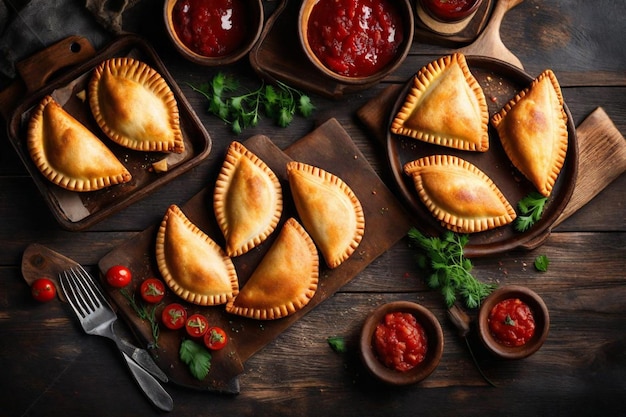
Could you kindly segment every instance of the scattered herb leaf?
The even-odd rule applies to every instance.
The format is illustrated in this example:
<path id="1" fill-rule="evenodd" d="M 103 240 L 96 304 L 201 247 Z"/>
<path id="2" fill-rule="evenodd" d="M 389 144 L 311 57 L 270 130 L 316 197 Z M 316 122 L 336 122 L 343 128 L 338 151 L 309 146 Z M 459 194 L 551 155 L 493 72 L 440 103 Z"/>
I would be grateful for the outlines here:
<path id="1" fill-rule="evenodd" d="M 510 315 L 507 314 L 505 319 L 504 324 L 510 326 L 515 326 L 516 324 L 516 322 L 512 319 Z"/>
<path id="2" fill-rule="evenodd" d="M 339 336 L 332 336 L 327 338 L 327 341 L 329 345 L 334 351 L 338 353 L 343 353 L 347 351 L 346 346 L 344 338 Z"/>
<path id="3" fill-rule="evenodd" d="M 541 219 L 547 198 L 536 191 L 533 191 L 518 202 L 518 209 L 520 213 L 515 221 L 515 229 L 519 232 L 524 232 L 534 225 L 535 223 Z"/>
<path id="4" fill-rule="evenodd" d="M 153 339 L 153 343 L 151 347 L 158 348 L 158 341 L 160 333 L 159 323 L 156 315 L 156 311 L 159 304 L 148 307 L 143 303 L 137 303 L 133 294 L 129 293 L 126 289 L 121 289 L 120 293 L 124 296 L 140 319 L 148 321 L 150 325 Z"/>
<path id="5" fill-rule="evenodd" d="M 540 255 L 534 260 L 534 265 L 537 270 L 541 272 L 547 272 L 550 261 L 546 255 Z"/>
<path id="6" fill-rule="evenodd" d="M 306 118 L 310 116 L 315 108 L 308 95 L 278 80 L 275 86 L 263 83 L 256 89 L 242 93 L 239 82 L 232 76 L 220 72 L 214 76 L 211 82 L 196 86 L 189 84 L 193 90 L 205 96 L 209 103 L 208 112 L 216 116 L 231 126 L 232 132 L 239 134 L 246 128 L 256 126 L 261 118 L 261 112 L 272 119 L 281 127 L 287 127 L 297 113 Z"/>
<path id="7" fill-rule="evenodd" d="M 188 365 L 191 373 L 197 380 L 203 380 L 208 375 L 211 365 L 211 361 L 212 357 L 208 350 L 202 346 L 188 339 L 182 342 L 179 350 L 179 354 L 181 361 Z"/>
<path id="8" fill-rule="evenodd" d="M 496 285 L 484 283 L 476 279 L 471 273 L 473 267 L 472 262 L 463 256 L 463 249 L 469 240 L 468 235 L 460 235 L 446 230 L 441 238 L 425 236 L 415 228 L 412 228 L 407 235 L 424 251 L 417 256 L 418 266 L 430 273 L 427 282 L 429 287 L 440 290 L 448 308 L 454 304 L 459 296 L 463 299 L 464 304 L 471 309 L 479 307 L 482 300 L 492 292 Z"/>

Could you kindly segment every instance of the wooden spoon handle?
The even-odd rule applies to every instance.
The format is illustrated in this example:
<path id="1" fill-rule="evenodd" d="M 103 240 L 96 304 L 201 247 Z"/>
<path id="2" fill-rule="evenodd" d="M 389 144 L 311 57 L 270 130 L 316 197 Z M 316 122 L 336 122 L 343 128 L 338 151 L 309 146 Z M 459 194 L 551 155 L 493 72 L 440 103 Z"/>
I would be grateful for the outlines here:
<path id="1" fill-rule="evenodd" d="M 478 38 L 471 44 L 458 50 L 460 52 L 466 55 L 480 55 L 487 56 L 502 60 L 523 69 L 522 63 L 503 43 L 500 36 L 500 27 L 505 14 L 511 9 L 521 3 L 524 0 L 498 0 L 493 11 L 489 22 Z"/>

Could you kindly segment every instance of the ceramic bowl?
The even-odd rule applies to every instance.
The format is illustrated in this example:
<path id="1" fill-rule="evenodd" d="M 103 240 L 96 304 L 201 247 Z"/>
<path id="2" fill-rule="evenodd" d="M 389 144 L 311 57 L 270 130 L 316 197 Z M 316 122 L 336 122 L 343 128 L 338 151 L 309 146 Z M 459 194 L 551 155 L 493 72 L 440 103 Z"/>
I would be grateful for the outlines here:
<path id="1" fill-rule="evenodd" d="M 298 19 L 298 36 L 303 50 L 308 61 L 323 74 L 327 77 L 341 84 L 352 85 L 373 85 L 393 72 L 402 64 L 409 52 L 411 47 L 414 34 L 414 14 L 409 0 L 392 0 L 391 3 L 395 5 L 402 18 L 404 33 L 404 38 L 393 59 L 385 66 L 375 73 L 370 75 L 358 77 L 359 76 L 352 77 L 339 74 L 326 67 L 313 51 L 309 43 L 308 34 L 308 24 L 313 8 L 320 0 L 303 0 L 300 9 Z"/>
<path id="2" fill-rule="evenodd" d="M 427 308 L 415 303 L 404 301 L 398 301 L 382 305 L 372 312 L 366 319 L 362 328 L 360 340 L 360 356 L 365 366 L 372 375 L 385 383 L 398 386 L 416 383 L 426 378 L 435 370 L 439 363 L 443 352 L 444 342 L 442 329 L 436 317 Z M 428 345 L 426 355 L 423 361 L 415 367 L 407 371 L 401 372 L 386 366 L 378 359 L 373 346 L 372 341 L 377 325 L 382 322 L 386 314 L 395 312 L 406 312 L 412 314 L 425 330 Z"/>
<path id="3" fill-rule="evenodd" d="M 448 6 L 449 2 L 441 0 L 419 0 L 419 4 L 423 10 L 424 10 L 432 17 L 438 21 L 446 23 L 454 23 L 462 21 L 474 15 L 474 14 L 482 3 L 482 0 L 467 0 L 462 7 L 456 7 L 452 8 Z"/>
<path id="4" fill-rule="evenodd" d="M 528 288 L 521 286 L 509 285 L 497 289 L 485 299 L 481 305 L 478 316 L 478 325 L 479 337 L 486 348 L 493 354 L 503 359 L 520 359 L 525 358 L 533 354 L 542 346 L 548 335 L 550 321 L 548 309 L 540 296 Z M 495 339 L 490 330 L 488 318 L 490 312 L 495 305 L 502 301 L 511 298 L 518 298 L 529 306 L 533 314 L 535 321 L 535 330 L 533 335 L 530 340 L 523 345 L 515 347 L 509 347 L 502 344 Z"/>
<path id="5" fill-rule="evenodd" d="M 247 32 L 244 40 L 239 48 L 226 55 L 214 57 L 205 56 L 193 51 L 181 41 L 174 28 L 172 12 L 178 0 L 166 0 L 164 3 L 164 19 L 167 33 L 177 51 L 185 58 L 194 63 L 206 66 L 219 66 L 232 64 L 247 55 L 258 40 L 262 31 L 264 24 L 264 14 L 262 0 L 243 0 L 248 19 Z"/>

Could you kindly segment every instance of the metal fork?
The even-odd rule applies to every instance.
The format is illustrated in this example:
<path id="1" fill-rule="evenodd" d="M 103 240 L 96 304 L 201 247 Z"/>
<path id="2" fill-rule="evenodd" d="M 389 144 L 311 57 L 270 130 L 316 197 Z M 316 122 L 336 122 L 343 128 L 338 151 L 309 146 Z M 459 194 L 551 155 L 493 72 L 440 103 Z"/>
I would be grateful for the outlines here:
<path id="1" fill-rule="evenodd" d="M 136 381 L 153 404 L 162 410 L 169 411 L 173 410 L 173 401 L 170 396 L 154 377 L 159 378 L 162 382 L 167 382 L 168 378 L 154 362 L 147 351 L 136 347 L 117 336 L 114 330 L 114 324 L 117 320 L 117 316 L 96 283 L 86 270 L 80 264 L 59 273 L 59 278 L 62 290 L 76 315 L 82 327 L 87 334 L 106 337 L 114 341 L 119 349 Z"/>

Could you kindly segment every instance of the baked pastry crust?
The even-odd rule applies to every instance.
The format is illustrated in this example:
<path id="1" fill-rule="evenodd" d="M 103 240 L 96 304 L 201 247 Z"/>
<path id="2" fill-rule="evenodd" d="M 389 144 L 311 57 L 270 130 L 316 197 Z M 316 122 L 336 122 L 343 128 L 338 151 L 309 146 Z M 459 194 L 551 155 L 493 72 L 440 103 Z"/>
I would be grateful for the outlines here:
<path id="1" fill-rule="evenodd" d="M 404 167 L 404 172 L 412 177 L 416 189 L 421 200 L 436 219 L 440 221 L 443 226 L 458 233 L 474 233 L 491 229 L 511 223 L 516 217 L 515 210 L 490 178 L 474 165 L 458 157 L 449 155 L 432 155 L 407 163 Z"/>
<path id="2" fill-rule="evenodd" d="M 103 62 L 95 68 L 88 87 L 90 108 L 95 119 L 102 130 L 109 138 L 120 145 L 134 150 L 182 153 L 184 149 L 184 142 L 180 126 L 178 107 L 173 93 L 161 75 L 147 64 L 131 58 L 113 58 Z"/>
<path id="3" fill-rule="evenodd" d="M 489 119 L 488 107 L 482 88 L 469 69 L 464 54 L 456 53 L 431 62 L 420 70 L 413 79 L 413 83 L 401 108 L 395 116 L 390 127 L 391 132 L 434 144 L 462 150 L 486 152 L 489 147 L 488 125 Z"/>
<path id="4" fill-rule="evenodd" d="M 88 129 L 68 113 L 50 96 L 45 96 L 32 113 L 28 126 L 27 137 L 27 145 L 30 156 L 37 167 L 48 180 L 68 190 L 84 192 L 98 190 L 113 185 L 125 183 L 131 180 L 131 174 L 107 146 Z"/>
<path id="5" fill-rule="evenodd" d="M 232 257 L 241 255 L 263 242 L 275 229 L 281 217 L 283 205 L 282 190 L 279 180 L 271 169 L 259 158 L 240 143 L 234 140 L 229 147 L 214 189 L 214 210 L 217 221 L 226 241 L 226 253 Z"/>
<path id="6" fill-rule="evenodd" d="M 507 155 L 513 164 L 536 188 L 544 196 L 549 196 L 564 163 L 568 146 L 567 116 L 564 109 L 564 104 L 560 86 L 553 72 L 548 69 L 534 79 L 530 86 L 520 92 L 496 114 L 492 118 L 492 122 L 498 133 L 504 149 Z"/>
<path id="7" fill-rule="evenodd" d="M 237 295 L 239 289 L 237 273 L 231 260 L 217 244 L 186 217 L 177 205 L 171 205 L 168 209 L 157 232 L 156 245 L 156 259 L 158 268 L 166 283 L 175 294 L 188 302 L 199 305 L 208 306 L 224 304 Z"/>
<path id="8" fill-rule="evenodd" d="M 298 162 L 292 161 L 287 164 L 287 170 L 290 187 L 296 208 L 303 225 L 319 249 L 327 264 L 331 268 L 335 268 L 349 258 L 361 242 L 365 229 L 365 216 L 360 202 L 349 186 L 338 177 L 320 168 Z"/>
<path id="9" fill-rule="evenodd" d="M 237 296 L 226 304 L 226 311 L 230 313 L 260 320 L 270 320 L 277 319 L 291 315 L 307 305 L 317 291 L 319 276 L 319 259 L 315 245 L 303 227 L 293 218 L 289 218 L 284 224 L 278 237 Z"/>

